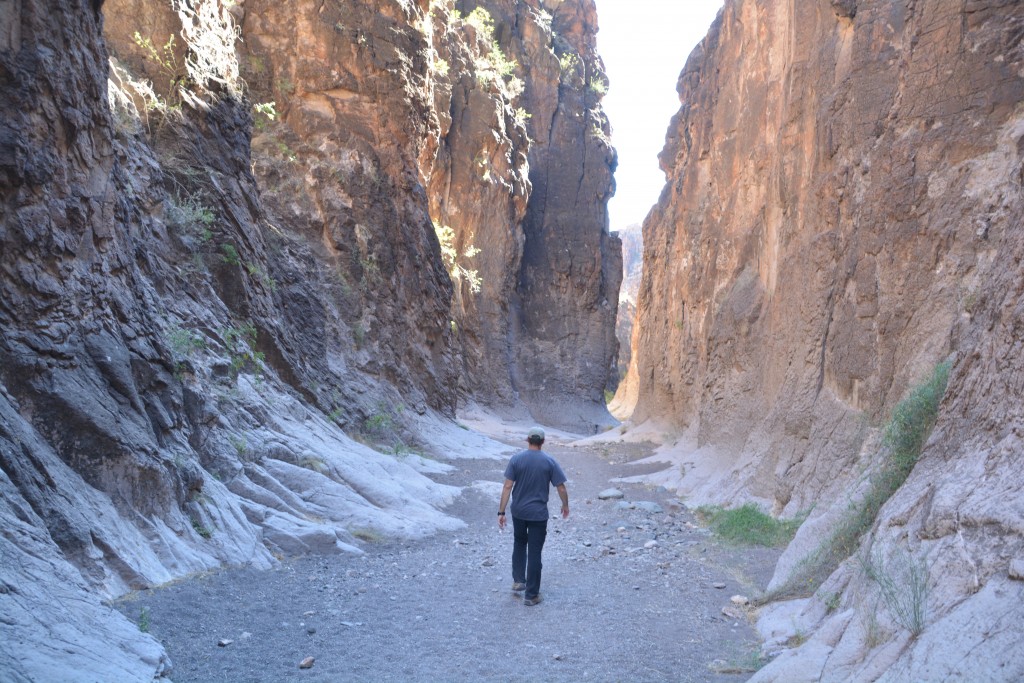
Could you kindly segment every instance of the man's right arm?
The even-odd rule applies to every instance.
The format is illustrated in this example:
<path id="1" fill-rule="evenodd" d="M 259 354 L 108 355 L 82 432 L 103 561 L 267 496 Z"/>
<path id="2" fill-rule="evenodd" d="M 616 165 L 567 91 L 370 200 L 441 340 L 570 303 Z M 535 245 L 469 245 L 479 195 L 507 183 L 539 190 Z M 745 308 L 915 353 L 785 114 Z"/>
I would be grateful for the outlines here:
<path id="1" fill-rule="evenodd" d="M 561 512 L 564 519 L 569 517 L 569 503 L 567 489 L 564 483 L 557 486 L 556 489 L 561 500 L 562 504 Z"/>

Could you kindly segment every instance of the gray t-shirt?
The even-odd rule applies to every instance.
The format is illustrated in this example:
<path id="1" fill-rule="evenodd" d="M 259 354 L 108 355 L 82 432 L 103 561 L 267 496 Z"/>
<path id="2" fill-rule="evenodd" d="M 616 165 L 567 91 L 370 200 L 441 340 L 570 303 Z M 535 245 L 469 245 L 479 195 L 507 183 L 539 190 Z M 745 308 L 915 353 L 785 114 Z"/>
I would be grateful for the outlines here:
<path id="1" fill-rule="evenodd" d="M 566 477 L 557 462 L 542 450 L 524 450 L 513 456 L 510 460 L 504 474 L 505 478 L 515 482 L 512 492 L 511 513 L 513 517 L 529 521 L 541 521 L 549 519 L 548 504 L 550 486 L 558 486 L 566 482 Z"/>

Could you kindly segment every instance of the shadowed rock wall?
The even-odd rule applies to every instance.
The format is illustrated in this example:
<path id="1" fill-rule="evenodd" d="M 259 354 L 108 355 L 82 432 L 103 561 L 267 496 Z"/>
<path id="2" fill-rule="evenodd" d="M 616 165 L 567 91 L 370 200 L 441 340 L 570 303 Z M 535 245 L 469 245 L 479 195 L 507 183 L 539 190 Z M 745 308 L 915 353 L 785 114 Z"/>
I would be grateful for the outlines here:
<path id="1" fill-rule="evenodd" d="M 270 567 L 284 554 L 358 552 L 358 532 L 413 537 L 460 524 L 439 511 L 457 492 L 424 476 L 445 468 L 406 449 L 444 444 L 460 396 L 513 403 L 511 334 L 529 186 L 525 126 L 514 108 L 510 79 L 479 73 L 493 41 L 454 17 L 451 5 L 425 2 L 267 3 L 251 0 L 198 20 L 187 13 L 217 5 L 191 2 L 178 11 L 158 1 L 117 0 L 101 3 L 23 0 L 0 5 L 0 525 L 0 613 L 0 669 L 13 680 L 65 679 L 82 670 L 100 680 L 148 680 L 171 669 L 159 644 L 98 601 L 226 563 Z M 434 223 L 452 226 L 461 264 L 479 271 L 485 286 L 474 296 L 445 259 Z M 51 639 L 53 623 L 67 623 L 67 639 Z M 363 444 L 371 442 L 405 457 L 386 455 Z M 185 37 L 184 27 L 202 27 L 201 36 Z M 487 178 L 472 164 L 487 161 Z"/>
<path id="2" fill-rule="evenodd" d="M 518 390 L 534 414 L 558 426 L 594 431 L 613 422 L 604 405 L 603 391 L 616 370 L 615 318 L 622 271 L 621 243 L 608 230 L 607 202 L 612 193 L 616 156 L 609 142 L 610 128 L 600 103 L 607 86 L 603 65 L 596 51 L 597 16 L 593 0 L 538 3 L 551 17 L 551 50 L 541 58 L 527 54 L 521 58 L 530 68 L 523 102 L 532 115 L 527 126 L 531 139 L 530 174 L 533 190 L 523 225 L 526 238 L 517 292 L 518 329 L 514 332 L 516 353 L 513 374 Z"/>

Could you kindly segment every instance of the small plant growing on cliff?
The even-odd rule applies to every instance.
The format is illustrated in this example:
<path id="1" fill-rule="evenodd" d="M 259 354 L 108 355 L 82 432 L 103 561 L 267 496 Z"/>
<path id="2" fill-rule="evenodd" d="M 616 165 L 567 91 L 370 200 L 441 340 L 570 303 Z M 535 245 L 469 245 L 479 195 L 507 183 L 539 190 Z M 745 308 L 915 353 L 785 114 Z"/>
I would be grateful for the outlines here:
<path id="1" fill-rule="evenodd" d="M 867 578 L 877 585 L 885 603 L 896 622 L 917 637 L 924 629 L 927 614 L 928 582 L 928 569 L 925 562 L 914 558 L 904 551 L 899 550 L 887 561 L 880 553 L 862 554 L 858 558 L 863 572 Z"/>
<path id="2" fill-rule="evenodd" d="M 202 524 L 202 522 L 196 518 L 191 518 L 191 524 L 195 532 L 208 541 L 212 537 L 213 533 L 209 528 Z"/>
<path id="3" fill-rule="evenodd" d="M 487 41 L 493 41 L 494 25 L 493 18 L 485 8 L 478 7 L 473 10 L 463 19 L 464 23 L 474 27 Z"/>
<path id="4" fill-rule="evenodd" d="M 563 74 L 575 71 L 579 64 L 580 60 L 577 54 L 572 52 L 567 52 L 561 56 L 559 61 L 560 65 L 560 69 Z"/>
<path id="5" fill-rule="evenodd" d="M 517 61 L 508 59 L 496 42 L 494 36 L 494 21 L 489 12 L 481 7 L 477 7 L 462 20 L 465 24 L 474 27 L 483 43 L 489 47 L 489 51 L 474 60 L 478 82 L 484 85 L 495 84 L 508 98 L 513 99 L 521 94 L 524 87 L 522 81 L 513 74 L 518 66 Z"/>
<path id="6" fill-rule="evenodd" d="M 214 212 L 203 203 L 201 196 L 197 193 L 186 193 L 169 195 L 166 206 L 166 212 L 168 223 L 190 237 L 197 238 L 202 242 L 208 241 L 212 236 L 211 228 L 216 219 Z"/>
<path id="7" fill-rule="evenodd" d="M 276 111 L 276 104 L 273 100 L 269 102 L 259 103 L 253 105 L 253 110 L 255 121 L 254 125 L 259 130 L 266 128 L 269 124 L 277 119 L 278 115 Z"/>
<path id="8" fill-rule="evenodd" d="M 241 265 L 241 260 L 236 247 L 232 244 L 222 244 L 221 247 L 223 262 L 229 265 L 236 266 Z"/>
<path id="9" fill-rule="evenodd" d="M 133 36 L 134 43 L 146 54 L 147 60 L 154 64 L 162 77 L 167 79 L 168 83 L 167 90 L 154 104 L 158 107 L 163 106 L 180 106 L 181 100 L 179 89 L 188 83 L 188 78 L 184 66 L 179 63 L 176 52 L 176 42 L 174 34 L 170 35 L 166 43 L 158 47 L 153 42 L 150 37 L 143 37 L 137 30 Z"/>
<path id="10" fill-rule="evenodd" d="M 149 609 L 146 607 L 142 607 L 139 614 L 138 629 L 139 627 L 140 632 L 147 633 L 150 631 L 151 623 L 151 619 Z"/>
<path id="11" fill-rule="evenodd" d="M 206 348 L 206 342 L 200 335 L 192 331 L 179 327 L 172 327 L 168 334 L 168 340 L 174 353 L 180 356 L 186 357 Z"/>
<path id="12" fill-rule="evenodd" d="M 261 283 L 266 288 L 273 292 L 277 290 L 277 281 L 271 276 L 260 266 L 247 260 L 244 265 L 249 275 Z"/>
<path id="13" fill-rule="evenodd" d="M 928 380 L 914 388 L 894 409 L 890 420 L 884 429 L 883 444 L 885 458 L 877 470 L 870 475 L 868 489 L 863 498 L 850 504 L 849 510 L 829 536 L 809 555 L 802 560 L 784 585 L 765 599 L 811 593 L 847 558 L 857 552 L 862 537 L 873 525 L 881 508 L 906 480 L 915 465 L 926 440 L 934 424 L 948 381 L 950 366 L 948 361 L 938 365 Z"/>
<path id="14" fill-rule="evenodd" d="M 259 365 L 265 362 L 265 354 L 257 349 L 257 329 L 250 321 L 238 326 L 234 326 L 221 330 L 221 334 L 230 357 L 230 365 L 233 376 L 237 376 L 247 365 L 254 365 L 259 375 Z"/>
<path id="15" fill-rule="evenodd" d="M 482 282 L 477 270 L 466 268 L 459 260 L 459 254 L 455 246 L 455 232 L 451 227 L 442 225 L 435 221 L 433 225 L 439 243 L 444 264 L 454 282 L 465 280 L 473 294 L 480 293 Z M 473 258 L 482 251 L 471 244 L 462 251 L 463 258 Z"/>
<path id="16" fill-rule="evenodd" d="M 517 125 L 525 127 L 528 120 L 532 118 L 532 114 L 531 114 L 525 109 L 519 106 L 514 112 L 514 119 Z"/>

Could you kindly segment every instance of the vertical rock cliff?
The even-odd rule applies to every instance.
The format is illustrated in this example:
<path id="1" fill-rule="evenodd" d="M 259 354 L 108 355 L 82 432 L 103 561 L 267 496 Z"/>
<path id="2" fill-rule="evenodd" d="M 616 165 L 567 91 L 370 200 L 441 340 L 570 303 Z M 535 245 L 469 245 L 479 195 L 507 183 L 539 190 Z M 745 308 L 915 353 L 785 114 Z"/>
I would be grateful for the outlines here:
<path id="1" fill-rule="evenodd" d="M 564 342 L 579 338 L 605 369 L 558 388 L 582 396 L 565 423 L 589 427 L 603 419 L 595 401 L 614 356 L 613 319 L 597 315 L 597 292 L 618 289 L 610 239 L 601 218 L 610 185 L 610 147 L 583 142 L 567 168 L 598 202 L 576 221 L 524 227 L 531 200 L 529 106 L 600 118 L 599 95 L 567 102 L 524 99 L 534 77 L 527 54 L 560 70 L 552 31 L 538 3 L 497 3 L 489 19 L 444 2 L 213 2 L 20 0 L 0 5 L 0 523 L 0 613 L 0 668 L 15 681 L 54 678 L 83 667 L 103 680 L 149 680 L 171 668 L 158 644 L 99 601 L 225 563 L 271 567 L 282 554 L 357 552 L 360 530 L 409 538 L 460 523 L 439 511 L 458 491 L 423 476 L 437 466 L 415 454 L 396 459 L 364 444 L 402 454 L 440 438 L 460 399 L 539 409 L 549 404 L 543 377 L 518 374 L 521 314 L 524 250 L 532 238 L 554 240 L 553 230 L 579 230 L 564 258 L 600 266 L 569 269 L 555 305 L 534 294 L 531 300 L 579 323 Z M 567 39 L 594 74 L 592 2 L 556 2 Z M 605 160 L 590 170 L 576 167 L 590 154 Z M 68 622 L 67 639 L 50 637 L 57 622 Z M 563 350 L 553 344 L 536 351 L 555 357 Z"/>
<path id="2" fill-rule="evenodd" d="M 1016 680 L 1024 667 L 1020 640 L 1006 624 L 1020 617 L 1021 481 L 1007 455 L 1020 445 L 1021 420 L 1012 388 L 1020 382 L 1018 335 L 1020 304 L 1024 58 L 1020 44 L 1024 21 L 1017 2 L 772 2 L 730 0 L 679 76 L 681 108 L 671 125 L 661 160 L 668 183 L 644 225 L 645 267 L 639 301 L 635 355 L 638 392 L 633 419 L 667 420 L 685 429 L 689 463 L 679 489 L 697 501 L 757 500 L 777 514 L 812 513 L 781 562 L 772 586 L 783 589 L 864 492 L 889 451 L 878 437 L 894 406 L 945 358 L 955 361 L 935 431 L 905 486 L 885 505 L 860 548 L 801 610 L 806 629 L 826 625 L 808 643 L 782 656 L 753 680 Z M 923 632 L 905 622 L 883 586 L 895 580 L 898 599 L 925 585 Z"/>
<path id="3" fill-rule="evenodd" d="M 513 378 L 521 395 L 535 414 L 549 416 L 554 424 L 571 428 L 597 428 L 611 423 L 602 395 L 609 378 L 614 375 L 617 346 L 614 329 L 622 267 L 620 242 L 608 232 L 607 202 L 613 190 L 612 174 L 617 160 L 609 142 L 610 128 L 599 102 L 608 84 L 596 50 L 597 16 L 593 1 L 539 3 L 550 30 L 550 46 L 546 51 L 527 44 L 520 59 L 529 69 L 523 105 L 531 114 L 527 127 L 531 138 L 530 173 L 533 191 L 524 222 L 525 243 L 517 293 L 518 328 L 514 339 L 515 355 Z"/>

